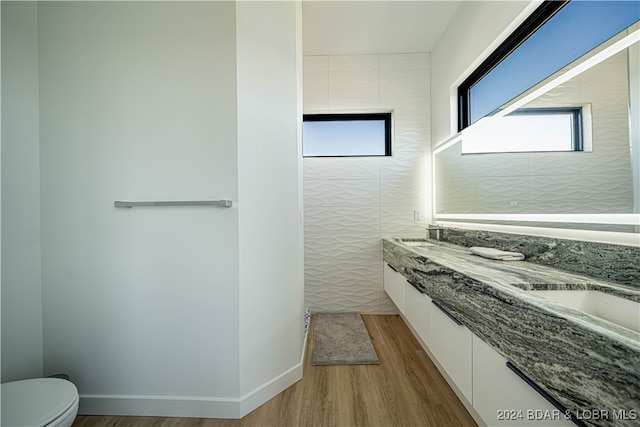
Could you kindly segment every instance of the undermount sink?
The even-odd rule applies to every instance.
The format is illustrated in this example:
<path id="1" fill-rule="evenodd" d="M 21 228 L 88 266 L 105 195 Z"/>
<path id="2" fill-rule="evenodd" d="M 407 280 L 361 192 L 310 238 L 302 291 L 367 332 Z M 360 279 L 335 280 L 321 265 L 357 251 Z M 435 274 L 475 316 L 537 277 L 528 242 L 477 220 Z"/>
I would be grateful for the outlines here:
<path id="1" fill-rule="evenodd" d="M 408 246 L 415 247 L 425 247 L 436 246 L 432 243 L 430 243 L 424 240 L 416 239 L 399 239 L 402 243 Z"/>
<path id="2" fill-rule="evenodd" d="M 538 295 L 548 300 L 556 303 L 603 319 L 636 332 L 640 332 L 640 303 L 627 299 L 608 294 L 603 292 L 591 290 L 539 290 L 535 291 L 529 291 L 533 294 Z"/>

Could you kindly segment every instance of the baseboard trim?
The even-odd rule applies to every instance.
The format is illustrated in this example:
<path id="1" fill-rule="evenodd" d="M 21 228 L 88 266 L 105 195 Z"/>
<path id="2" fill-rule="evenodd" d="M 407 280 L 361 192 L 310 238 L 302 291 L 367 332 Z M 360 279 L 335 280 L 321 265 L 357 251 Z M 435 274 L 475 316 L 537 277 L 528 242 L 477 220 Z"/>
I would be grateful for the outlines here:
<path id="1" fill-rule="evenodd" d="M 194 397 L 188 396 L 157 396 L 135 395 L 104 395 L 80 394 L 79 415 L 86 415 L 149 416 L 199 418 L 217 418 L 238 419 L 249 413 L 289 387 L 302 378 L 307 344 L 307 337 L 304 338 L 300 362 L 272 380 L 239 398 Z"/>
<path id="2" fill-rule="evenodd" d="M 307 343 L 307 336 L 305 336 L 300 360 L 298 364 L 274 379 L 249 393 L 243 396 L 240 400 L 240 419 L 266 402 L 291 386 L 301 379 L 303 375 L 303 369 Z"/>
<path id="3" fill-rule="evenodd" d="M 115 395 L 80 395 L 80 404 L 78 414 L 83 415 L 103 415 L 136 416 L 178 417 L 201 418 L 241 418 L 239 408 L 240 404 L 239 399 L 172 396 Z"/>

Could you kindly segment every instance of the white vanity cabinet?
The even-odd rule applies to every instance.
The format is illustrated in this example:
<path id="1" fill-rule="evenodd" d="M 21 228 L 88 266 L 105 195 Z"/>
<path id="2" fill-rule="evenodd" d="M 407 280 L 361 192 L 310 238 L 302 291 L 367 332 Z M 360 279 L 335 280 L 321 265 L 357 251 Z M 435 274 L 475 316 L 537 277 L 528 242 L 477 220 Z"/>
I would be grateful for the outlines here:
<path id="1" fill-rule="evenodd" d="M 406 293 L 407 287 L 411 287 L 411 286 L 404 277 L 385 262 L 384 265 L 384 290 L 402 313 L 406 314 Z"/>
<path id="2" fill-rule="evenodd" d="M 573 426 L 573 422 L 565 417 L 565 413 L 558 409 L 543 396 L 540 389 L 528 379 L 495 350 L 472 332 L 444 307 L 427 295 L 422 293 L 412 286 L 403 275 L 384 263 L 384 289 L 400 310 L 416 337 L 421 340 L 426 350 L 450 385 L 478 423 L 492 426 L 536 426 L 540 427 L 563 426 Z"/>
<path id="3" fill-rule="evenodd" d="M 407 283 L 406 300 L 406 317 L 411 326 L 425 345 L 429 346 L 429 314 L 431 307 L 431 298 L 414 288 L 411 284 Z"/>
<path id="4" fill-rule="evenodd" d="M 473 335 L 473 407 L 489 426 L 574 426 L 572 422 L 564 418 L 564 414 L 557 409 L 508 367 L 505 359 L 481 339 Z"/>
<path id="5" fill-rule="evenodd" d="M 429 311 L 429 348 L 455 385 L 469 402 L 473 404 L 472 395 L 472 332 L 466 327 L 462 325 L 443 308 L 433 303 Z"/>

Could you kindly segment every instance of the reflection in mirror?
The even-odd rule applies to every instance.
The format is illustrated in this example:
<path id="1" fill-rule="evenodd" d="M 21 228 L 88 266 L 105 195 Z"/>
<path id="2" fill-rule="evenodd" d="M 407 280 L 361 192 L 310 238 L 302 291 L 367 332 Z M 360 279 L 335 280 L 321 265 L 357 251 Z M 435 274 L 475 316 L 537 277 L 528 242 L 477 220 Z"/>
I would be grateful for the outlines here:
<path id="1" fill-rule="evenodd" d="M 543 152 L 572 151 L 591 151 L 590 127 L 591 123 L 591 104 L 581 105 L 563 101 L 557 105 L 551 104 L 538 106 L 530 105 L 478 127 L 464 132 L 462 154 L 473 153 Z"/>
<path id="2" fill-rule="evenodd" d="M 638 42 L 523 105 L 518 112 L 472 126 L 462 133 L 462 138 L 444 150 L 435 150 L 435 216 L 462 214 L 626 214 L 640 212 L 639 205 L 638 171 L 640 167 L 640 155 L 637 142 L 638 122 L 637 100 L 633 94 L 640 91 L 640 78 L 638 68 Z M 522 122 L 513 127 L 514 118 L 521 119 L 525 111 L 567 111 L 578 108 L 581 116 L 564 119 L 552 118 L 563 127 L 562 134 L 550 137 L 543 134 L 552 128 L 538 116 L 536 124 L 527 131 Z M 600 224 L 589 229 L 625 232 L 637 232 L 637 226 Z M 585 224 L 547 223 L 528 223 L 535 226 L 571 228 L 585 228 Z M 580 145 L 575 143 L 576 131 L 581 139 Z M 579 120 L 579 130 L 575 125 L 571 120 Z M 507 224 L 505 218 L 498 223 Z M 630 105 L 636 112 L 630 113 Z"/>

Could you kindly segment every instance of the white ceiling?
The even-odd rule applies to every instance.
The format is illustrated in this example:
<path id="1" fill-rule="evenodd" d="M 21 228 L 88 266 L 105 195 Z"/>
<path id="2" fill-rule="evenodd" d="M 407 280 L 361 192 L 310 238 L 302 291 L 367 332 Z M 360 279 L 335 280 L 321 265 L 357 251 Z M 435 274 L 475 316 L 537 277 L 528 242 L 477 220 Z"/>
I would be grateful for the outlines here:
<path id="1" fill-rule="evenodd" d="M 327 55 L 424 52 L 430 52 L 457 10 L 462 1 L 437 1 L 425 0 L 403 1 L 357 1 L 305 0 L 302 5 L 303 51 L 304 55 Z"/>

